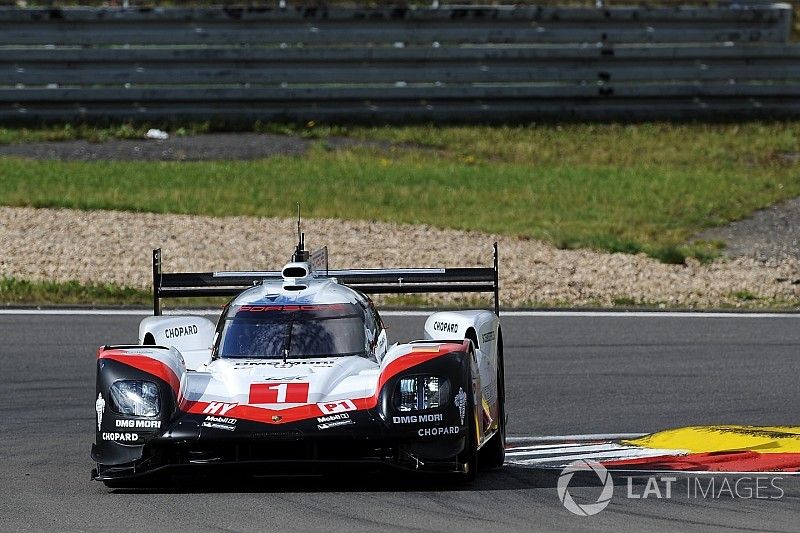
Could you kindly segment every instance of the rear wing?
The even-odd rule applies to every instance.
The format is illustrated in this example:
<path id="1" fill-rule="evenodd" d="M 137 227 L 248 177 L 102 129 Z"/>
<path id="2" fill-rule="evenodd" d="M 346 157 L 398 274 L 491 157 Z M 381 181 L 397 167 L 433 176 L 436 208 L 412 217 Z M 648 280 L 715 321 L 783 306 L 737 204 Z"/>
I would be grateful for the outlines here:
<path id="1" fill-rule="evenodd" d="M 436 268 L 382 269 L 328 270 L 326 265 L 325 274 L 317 272 L 318 277 L 336 278 L 337 282 L 368 294 L 401 294 L 451 292 L 493 293 L 495 313 L 499 315 L 498 247 L 496 241 L 493 246 L 493 267 Z M 154 315 L 161 315 L 161 299 L 173 297 L 232 297 L 253 286 L 270 279 L 283 279 L 279 271 L 183 273 L 162 273 L 162 253 L 160 248 L 153 250 L 153 305 Z"/>

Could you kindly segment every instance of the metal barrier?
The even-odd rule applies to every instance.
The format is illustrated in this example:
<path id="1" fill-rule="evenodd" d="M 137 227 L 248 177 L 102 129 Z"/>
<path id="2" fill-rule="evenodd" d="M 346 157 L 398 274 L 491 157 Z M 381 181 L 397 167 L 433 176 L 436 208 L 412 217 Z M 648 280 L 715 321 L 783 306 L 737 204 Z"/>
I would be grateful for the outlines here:
<path id="1" fill-rule="evenodd" d="M 0 9 L 0 120 L 171 119 L 366 121 L 515 121 L 541 119 L 623 119 L 628 120 L 788 116 L 800 115 L 800 46 L 788 43 L 792 11 L 786 3 L 734 8 L 616 8 L 454 7 L 415 9 L 122 9 Z"/>
<path id="2" fill-rule="evenodd" d="M 736 8 L 653 8 L 625 7 L 596 9 L 572 8 L 446 6 L 438 8 L 392 8 L 360 9 L 303 7 L 282 9 L 258 8 L 93 9 L 85 8 L 25 10 L 10 9 L 0 10 L 0 45 L 195 45 L 288 44 L 325 45 L 406 43 L 429 45 L 433 42 L 465 44 L 492 43 L 659 42 L 786 42 L 791 30 L 791 8 L 786 4 Z"/>

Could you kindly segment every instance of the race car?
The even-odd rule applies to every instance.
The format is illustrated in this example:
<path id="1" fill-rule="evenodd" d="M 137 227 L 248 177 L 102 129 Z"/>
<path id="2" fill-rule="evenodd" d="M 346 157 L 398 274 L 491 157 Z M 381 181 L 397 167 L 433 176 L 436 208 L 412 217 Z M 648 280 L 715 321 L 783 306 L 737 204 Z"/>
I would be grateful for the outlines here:
<path id="1" fill-rule="evenodd" d="M 504 462 L 506 417 L 504 405 L 503 336 L 499 318 L 497 243 L 492 268 L 327 270 L 327 253 L 308 254 L 301 238 L 291 261 L 278 272 L 162 273 L 160 249 L 153 252 L 154 316 L 145 318 L 139 326 L 139 345 L 102 346 L 97 353 L 95 404 L 97 438 L 90 454 L 96 465 L 91 477 L 113 487 L 129 486 L 176 473 L 201 473 L 285 475 L 322 472 L 338 467 L 394 468 L 471 480 L 479 467 L 498 467 Z M 437 292 L 494 292 L 495 310 L 437 311 L 426 319 L 422 340 L 390 345 L 382 319 L 367 294 Z M 162 316 L 162 297 L 233 296 L 215 324 L 203 316 Z"/>

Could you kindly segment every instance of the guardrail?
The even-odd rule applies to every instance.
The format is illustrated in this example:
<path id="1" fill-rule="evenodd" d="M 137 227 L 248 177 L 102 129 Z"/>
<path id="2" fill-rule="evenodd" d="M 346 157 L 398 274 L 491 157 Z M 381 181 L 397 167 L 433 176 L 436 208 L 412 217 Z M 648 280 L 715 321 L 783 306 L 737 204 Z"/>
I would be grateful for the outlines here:
<path id="1" fill-rule="evenodd" d="M 677 8 L 620 7 L 599 9 L 575 8 L 543 8 L 532 6 L 448 6 L 437 8 L 386 8 L 364 9 L 305 7 L 279 9 L 271 8 L 180 8 L 98 9 L 84 8 L 62 9 L 0 10 L 0 45 L 242 45 L 290 44 L 323 45 L 404 43 L 429 45 L 433 42 L 457 44 L 512 43 L 640 42 L 786 42 L 791 30 L 791 9 L 786 3 L 748 7 L 714 8 L 703 7 Z"/>
<path id="2" fill-rule="evenodd" d="M 623 119 L 628 120 L 786 116 L 800 115 L 800 46 L 788 44 L 792 11 L 786 3 L 735 8 L 588 8 L 476 7 L 346 9 L 342 8 L 242 9 L 0 9 L 0 120 L 171 119 L 366 121 L 514 121 L 540 119 Z"/>

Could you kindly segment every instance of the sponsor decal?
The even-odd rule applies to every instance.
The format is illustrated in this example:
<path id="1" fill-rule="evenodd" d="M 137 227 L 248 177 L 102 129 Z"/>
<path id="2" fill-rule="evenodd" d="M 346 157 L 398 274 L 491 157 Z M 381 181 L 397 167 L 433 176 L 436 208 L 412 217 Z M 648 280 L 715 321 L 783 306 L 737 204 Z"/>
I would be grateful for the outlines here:
<path id="1" fill-rule="evenodd" d="M 229 431 L 233 431 L 235 430 L 235 426 L 230 426 L 222 424 L 213 423 L 207 422 L 203 422 L 201 427 L 224 430 Z"/>
<path id="2" fill-rule="evenodd" d="M 314 360 L 292 361 L 288 361 L 284 362 L 282 360 L 255 360 L 236 362 L 232 365 L 236 368 L 239 367 L 262 366 L 272 366 L 276 368 L 291 368 L 297 365 L 307 365 L 321 367 L 334 367 L 335 361 L 331 360 Z"/>
<path id="3" fill-rule="evenodd" d="M 97 417 L 97 423 L 98 431 L 101 431 L 102 421 L 103 416 L 105 408 L 105 402 L 103 398 L 101 393 L 99 393 L 95 404 L 95 408 Z"/>
<path id="4" fill-rule="evenodd" d="M 116 427 L 121 428 L 130 428 L 153 429 L 159 429 L 161 426 L 161 421 L 157 420 L 139 420 L 117 419 L 115 422 Z"/>
<path id="5" fill-rule="evenodd" d="M 139 435 L 135 433 L 126 433 L 106 432 L 102 432 L 102 439 L 105 441 L 113 441 L 134 442 L 138 441 Z"/>
<path id="6" fill-rule="evenodd" d="M 296 403 L 305 403 L 308 401 L 309 387 L 309 383 L 282 383 L 269 382 L 265 383 L 251 384 L 250 388 L 249 399 L 250 403 L 255 404 Z"/>
<path id="7" fill-rule="evenodd" d="M 466 393 L 462 390 L 464 389 L 460 387 L 458 392 L 454 398 L 454 404 L 458 407 L 461 425 L 465 424 L 464 423 L 465 413 L 465 409 L 467 401 Z"/>
<path id="8" fill-rule="evenodd" d="M 394 416 L 392 420 L 394 424 L 407 424 L 411 423 L 434 422 L 439 422 L 443 420 L 443 414 L 424 414 L 420 415 Z"/>
<path id="9" fill-rule="evenodd" d="M 351 425 L 355 423 L 349 419 L 347 420 L 335 421 L 330 423 L 318 424 L 317 426 L 319 430 L 329 429 L 330 428 L 340 426 Z"/>
<path id="10" fill-rule="evenodd" d="M 231 403 L 215 402 L 211 401 L 202 412 L 205 414 L 218 415 L 223 416 L 229 411 L 238 405 L 237 403 Z"/>
<path id="11" fill-rule="evenodd" d="M 482 399 L 482 403 L 484 423 L 484 427 L 487 428 L 492 425 L 493 419 L 491 413 L 490 406 L 488 401 L 485 396 Z"/>
<path id="12" fill-rule="evenodd" d="M 321 430 L 339 426 L 352 425 L 354 422 L 347 413 L 340 413 L 321 417 L 317 417 L 318 429 Z"/>
<path id="13" fill-rule="evenodd" d="M 490 332 L 483 334 L 481 338 L 482 338 L 482 343 L 493 341 L 495 337 L 495 335 L 494 331 L 490 331 Z"/>
<path id="14" fill-rule="evenodd" d="M 276 376 L 260 377 L 266 381 L 286 381 L 303 380 L 308 376 L 295 375 L 297 376 Z"/>
<path id="15" fill-rule="evenodd" d="M 165 329 L 164 333 L 166 338 L 170 339 L 185 336 L 194 335 L 198 333 L 198 329 L 197 325 L 189 325 L 187 326 L 183 326 Z"/>
<path id="16" fill-rule="evenodd" d="M 317 311 L 321 310 L 330 311 L 348 311 L 352 310 L 352 306 L 348 304 L 317 304 L 315 305 L 243 305 L 238 308 L 238 312 L 264 312 L 287 311 Z"/>
<path id="17" fill-rule="evenodd" d="M 202 425 L 204 427 L 229 431 L 235 430 L 235 426 L 237 422 L 237 419 L 228 417 L 224 417 L 214 416 L 211 415 L 206 417 Z"/>
<path id="18" fill-rule="evenodd" d="M 447 426 L 445 427 L 422 428 L 418 430 L 418 436 L 423 437 L 429 436 L 450 435 L 456 435 L 460 432 L 460 428 L 456 426 Z"/>
<path id="19" fill-rule="evenodd" d="M 450 333 L 457 333 L 459 328 L 458 324 L 454 323 L 443 322 L 435 321 L 433 325 L 434 331 L 438 331 Z"/>
<path id="20" fill-rule="evenodd" d="M 225 424 L 234 425 L 237 423 L 238 419 L 234 418 L 213 416 L 211 415 L 205 418 L 205 421 L 221 423 Z"/>
<path id="21" fill-rule="evenodd" d="M 346 400 L 339 400 L 331 402 L 323 402 L 317 404 L 320 409 L 324 414 L 328 414 L 337 413 L 355 410 L 357 409 L 356 405 L 350 400 L 344 399 Z"/>
<path id="22" fill-rule="evenodd" d="M 322 423 L 331 422 L 341 420 L 350 419 L 349 414 L 345 413 L 340 413 L 338 414 L 330 415 L 317 418 L 317 422 Z"/>

